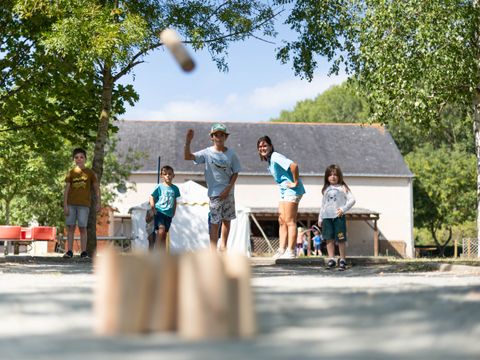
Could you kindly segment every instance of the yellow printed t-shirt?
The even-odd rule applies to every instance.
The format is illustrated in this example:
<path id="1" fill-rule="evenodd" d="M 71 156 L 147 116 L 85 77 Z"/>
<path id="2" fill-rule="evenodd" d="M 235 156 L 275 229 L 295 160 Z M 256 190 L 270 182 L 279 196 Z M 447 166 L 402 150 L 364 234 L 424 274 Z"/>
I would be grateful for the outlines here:
<path id="1" fill-rule="evenodd" d="M 85 206 L 89 207 L 91 202 L 91 192 L 93 188 L 93 184 L 97 182 L 95 174 L 91 169 L 87 168 L 82 169 L 77 166 L 74 169 L 70 170 L 65 179 L 65 183 L 70 183 L 70 188 L 68 193 L 67 204 L 70 205 Z"/>

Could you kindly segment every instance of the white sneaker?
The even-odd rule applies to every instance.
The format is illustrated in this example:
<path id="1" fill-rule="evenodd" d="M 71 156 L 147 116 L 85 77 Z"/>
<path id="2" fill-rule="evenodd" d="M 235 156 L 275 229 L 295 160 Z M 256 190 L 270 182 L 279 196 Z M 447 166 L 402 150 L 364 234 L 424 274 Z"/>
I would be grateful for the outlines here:
<path id="1" fill-rule="evenodd" d="M 295 255 L 292 250 L 288 249 L 286 249 L 286 251 L 278 258 L 281 259 L 294 259 L 295 257 Z"/>
<path id="2" fill-rule="evenodd" d="M 280 247 L 274 255 L 273 254 L 273 259 L 277 259 L 281 257 L 285 252 L 285 249 L 280 249 Z"/>

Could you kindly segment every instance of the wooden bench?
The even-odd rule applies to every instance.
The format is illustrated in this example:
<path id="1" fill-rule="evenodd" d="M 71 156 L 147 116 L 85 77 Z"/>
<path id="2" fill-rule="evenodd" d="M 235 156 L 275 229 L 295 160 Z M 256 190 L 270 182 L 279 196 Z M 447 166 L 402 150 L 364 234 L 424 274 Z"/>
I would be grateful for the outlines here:
<path id="1" fill-rule="evenodd" d="M 54 241 L 56 238 L 56 228 L 48 226 L 38 226 L 28 227 L 14 226 L 2 225 L 0 228 L 0 241 L 4 241 L 4 251 L 5 255 L 8 255 L 10 245 L 13 243 L 21 243 L 19 242 L 29 243 L 37 241 Z"/>

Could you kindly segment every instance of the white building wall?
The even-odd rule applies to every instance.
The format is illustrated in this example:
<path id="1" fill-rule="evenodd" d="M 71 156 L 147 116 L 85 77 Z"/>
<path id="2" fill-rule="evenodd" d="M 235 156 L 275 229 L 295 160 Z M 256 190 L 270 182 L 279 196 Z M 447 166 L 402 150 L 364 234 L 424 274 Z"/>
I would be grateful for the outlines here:
<path id="1" fill-rule="evenodd" d="M 413 232 L 413 204 L 411 179 L 405 178 L 386 177 L 382 178 L 374 177 L 346 177 L 345 180 L 351 189 L 356 199 L 355 207 L 364 208 L 380 213 L 380 218 L 378 222 L 378 227 L 381 233 L 388 241 L 404 241 L 406 245 L 406 256 L 414 257 Z M 235 196 L 238 203 L 250 208 L 269 207 L 277 207 L 279 198 L 278 187 L 267 173 L 265 176 L 240 175 L 236 183 Z M 126 194 L 121 194 L 113 206 L 118 209 L 120 215 L 127 215 L 130 207 L 137 205 L 148 200 L 149 195 L 156 186 L 157 174 L 135 174 L 130 177 L 136 184 L 136 190 L 129 190 Z M 300 203 L 300 207 L 310 208 L 315 207 L 320 207 L 322 198 L 321 191 L 323 184 L 323 177 L 315 177 L 303 176 L 306 193 Z M 203 176 L 199 175 L 192 176 L 190 175 L 176 174 L 174 183 L 181 183 L 187 180 L 196 180 L 203 181 Z M 355 224 L 355 228 L 359 225 Z"/>

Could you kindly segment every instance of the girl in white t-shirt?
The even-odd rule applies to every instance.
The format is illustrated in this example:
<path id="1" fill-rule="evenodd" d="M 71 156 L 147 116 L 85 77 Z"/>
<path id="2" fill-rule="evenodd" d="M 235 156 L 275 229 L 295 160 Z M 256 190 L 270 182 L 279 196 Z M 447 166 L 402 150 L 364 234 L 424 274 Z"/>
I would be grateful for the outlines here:
<path id="1" fill-rule="evenodd" d="M 329 260 L 327 265 L 330 269 L 336 266 L 335 255 L 335 244 L 338 244 L 340 256 L 339 265 L 339 270 L 345 270 L 346 266 L 346 246 L 347 238 L 345 213 L 354 205 L 355 201 L 352 193 L 347 185 L 344 181 L 342 171 L 338 165 L 332 164 L 326 168 L 324 179 L 324 185 L 322 190 L 323 198 L 318 222 L 322 229 L 322 238 L 326 241 Z"/>

